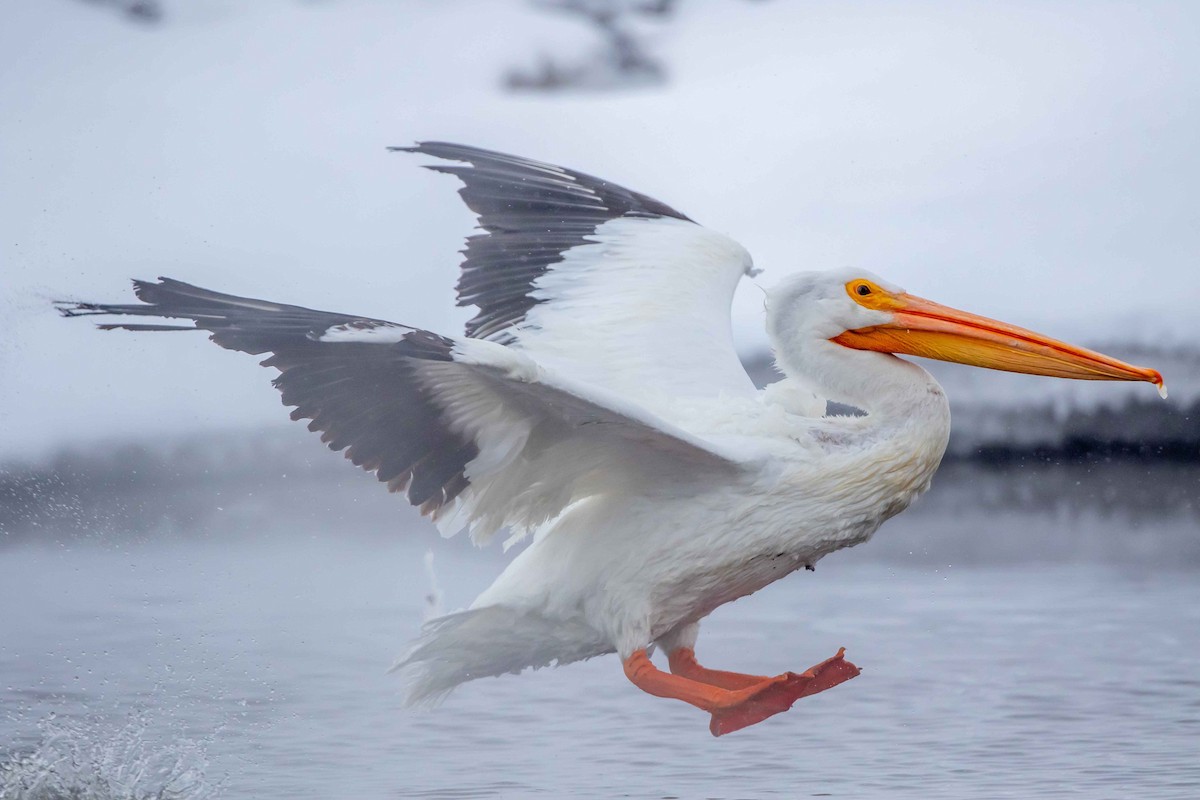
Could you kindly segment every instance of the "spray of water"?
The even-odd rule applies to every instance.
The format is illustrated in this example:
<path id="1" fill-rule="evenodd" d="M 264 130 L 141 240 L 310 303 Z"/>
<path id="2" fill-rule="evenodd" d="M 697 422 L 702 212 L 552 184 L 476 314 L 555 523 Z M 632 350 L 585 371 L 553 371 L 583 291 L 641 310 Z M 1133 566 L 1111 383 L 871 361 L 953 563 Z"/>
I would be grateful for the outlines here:
<path id="1" fill-rule="evenodd" d="M 40 741 L 31 751 L 12 756 L 0 766 L 0 800 L 214 800 L 221 795 L 221 786 L 205 777 L 208 763 L 203 744 L 192 740 L 178 737 L 168 742 L 149 734 L 145 712 L 138 712 L 120 724 L 87 720 L 63 720 L 52 715 L 40 723 Z"/>

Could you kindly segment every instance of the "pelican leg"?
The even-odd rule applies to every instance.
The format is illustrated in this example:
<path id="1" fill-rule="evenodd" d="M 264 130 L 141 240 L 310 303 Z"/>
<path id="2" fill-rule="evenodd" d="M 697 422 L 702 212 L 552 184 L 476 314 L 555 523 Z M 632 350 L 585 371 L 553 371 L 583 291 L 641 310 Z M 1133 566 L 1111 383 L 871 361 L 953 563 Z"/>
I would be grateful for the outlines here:
<path id="1" fill-rule="evenodd" d="M 665 673 L 655 667 L 644 650 L 636 650 L 624 663 L 625 674 L 630 681 L 647 693 L 657 696 L 681 700 L 711 713 L 710 730 L 714 736 L 720 736 L 757 723 L 789 709 L 798 699 L 833 687 L 859 674 L 858 668 L 843 659 L 844 647 L 837 655 L 799 674 L 789 672 L 772 678 L 762 678 L 756 683 L 737 689 L 724 688 L 680 675 Z M 717 673 L 747 677 L 736 673 Z"/>
<path id="2" fill-rule="evenodd" d="M 668 659 L 671 672 L 677 675 L 724 689 L 733 690 L 747 688 L 771 679 L 767 676 L 763 676 L 709 669 L 699 664 L 691 647 L 680 647 L 668 652 Z"/>

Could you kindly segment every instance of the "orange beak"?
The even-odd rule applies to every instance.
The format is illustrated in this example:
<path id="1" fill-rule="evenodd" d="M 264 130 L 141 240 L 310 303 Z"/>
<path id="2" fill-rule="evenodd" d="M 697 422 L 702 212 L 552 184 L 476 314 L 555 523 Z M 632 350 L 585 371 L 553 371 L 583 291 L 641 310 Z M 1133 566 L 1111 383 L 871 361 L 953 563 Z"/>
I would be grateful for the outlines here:
<path id="1" fill-rule="evenodd" d="M 855 349 L 904 354 L 1006 371 L 1074 379 L 1095 380 L 1146 381 L 1156 385 L 1161 395 L 1166 396 L 1162 375 L 1156 370 L 1135 366 L 1091 350 L 1071 345 L 1019 327 L 945 306 L 906 293 L 873 298 L 872 307 L 893 312 L 894 317 L 891 323 L 843 332 L 831 341 Z"/>

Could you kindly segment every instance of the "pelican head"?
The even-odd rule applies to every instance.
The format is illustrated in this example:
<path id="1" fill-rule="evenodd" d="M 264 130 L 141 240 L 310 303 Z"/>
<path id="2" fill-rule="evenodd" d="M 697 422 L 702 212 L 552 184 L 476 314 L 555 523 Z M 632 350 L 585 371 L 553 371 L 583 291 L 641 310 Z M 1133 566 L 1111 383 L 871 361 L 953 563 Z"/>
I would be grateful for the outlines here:
<path id="1" fill-rule="evenodd" d="M 1146 381 L 1154 384 L 1165 398 L 1164 380 L 1158 371 L 1141 367 L 1013 325 L 945 306 L 913 295 L 874 274 L 860 269 L 798 274 L 768 293 L 768 326 L 782 364 L 790 373 L 789 362 L 813 374 L 830 373 L 830 358 L 842 365 L 857 363 L 872 371 L 888 369 L 880 359 L 905 354 L 993 369 L 1046 376 L 1090 380 Z"/>

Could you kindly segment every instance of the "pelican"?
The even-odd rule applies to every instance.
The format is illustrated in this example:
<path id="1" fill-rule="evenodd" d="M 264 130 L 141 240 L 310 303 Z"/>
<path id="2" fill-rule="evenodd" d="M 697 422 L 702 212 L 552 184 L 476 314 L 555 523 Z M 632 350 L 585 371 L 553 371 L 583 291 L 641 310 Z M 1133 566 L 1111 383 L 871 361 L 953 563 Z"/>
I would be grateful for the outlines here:
<path id="1" fill-rule="evenodd" d="M 167 322 L 110 322 L 99 327 L 140 331 L 203 330 L 223 348 L 266 357 L 284 404 L 327 444 L 404 496 L 447 535 L 464 530 L 480 545 L 504 529 L 508 544 L 530 541 L 468 609 L 433 619 L 395 667 L 407 674 L 409 704 L 433 703 L 466 681 L 617 652 L 629 681 L 649 694 L 683 701 L 709 713 L 714 736 L 751 726 L 860 673 L 842 651 L 805 671 L 763 676 L 710 669 L 694 655 L 700 623 L 709 613 L 846 547 L 861 544 L 927 489 L 947 445 L 951 418 L 945 392 L 926 370 L 898 354 L 1061 378 L 1152 382 L 1163 392 L 1161 374 L 1032 331 L 924 300 L 863 269 L 792 274 L 766 293 L 766 327 L 783 380 L 759 391 L 744 372 L 731 341 L 729 305 L 741 277 L 756 274 L 746 249 L 657 200 L 580 172 L 470 146 L 426 141 L 396 150 L 441 159 L 429 168 L 456 176 L 482 231 L 468 238 L 457 288 L 458 304 L 478 309 L 462 336 L 446 336 L 388 321 L 219 293 L 170 278 L 134 282 L 135 305 L 59 302 L 62 314 L 157 317 Z M 827 399 L 857 407 L 862 416 L 827 416 Z M 665 652 L 669 672 L 651 662 L 656 647 Z"/>

